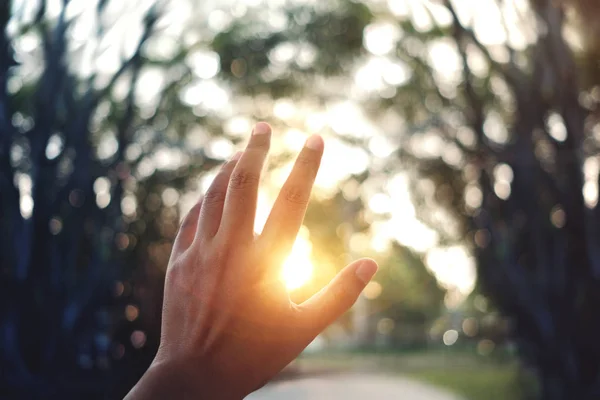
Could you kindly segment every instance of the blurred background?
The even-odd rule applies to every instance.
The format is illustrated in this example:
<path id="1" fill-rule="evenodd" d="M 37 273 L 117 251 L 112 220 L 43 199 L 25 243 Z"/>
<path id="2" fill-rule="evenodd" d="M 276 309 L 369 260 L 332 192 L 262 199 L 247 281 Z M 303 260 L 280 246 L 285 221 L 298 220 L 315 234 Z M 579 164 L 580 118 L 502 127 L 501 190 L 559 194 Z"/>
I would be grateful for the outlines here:
<path id="1" fill-rule="evenodd" d="M 600 101 L 600 6 L 593 0 L 171 0 L 3 0 L 0 11 L 0 397 L 9 399 L 68 398 L 121 398 L 145 371 L 158 346 L 163 277 L 179 220 L 210 185 L 218 166 L 244 145 L 254 122 L 264 119 L 274 127 L 273 146 L 260 194 L 256 230 L 260 231 L 276 195 L 307 135 L 319 132 L 326 140 L 325 155 L 305 222 L 281 275 L 295 301 L 302 301 L 323 286 L 348 262 L 364 255 L 378 260 L 381 269 L 351 311 L 317 338 L 281 375 L 280 380 L 348 373 L 394 377 L 440 389 L 464 399 L 600 399 L 600 213 L 598 202 L 600 126 L 598 108 Z"/>

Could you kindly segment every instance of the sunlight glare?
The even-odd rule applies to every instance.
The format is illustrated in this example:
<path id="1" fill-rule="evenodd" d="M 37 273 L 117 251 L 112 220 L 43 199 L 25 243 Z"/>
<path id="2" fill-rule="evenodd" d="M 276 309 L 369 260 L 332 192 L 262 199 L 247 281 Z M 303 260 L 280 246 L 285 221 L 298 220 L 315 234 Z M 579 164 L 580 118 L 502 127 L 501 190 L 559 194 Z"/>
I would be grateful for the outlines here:
<path id="1" fill-rule="evenodd" d="M 280 278 L 284 283 L 288 291 L 292 291 L 300 288 L 309 282 L 313 275 L 313 266 L 311 260 L 312 244 L 309 239 L 309 230 L 302 225 L 299 232 L 290 254 L 283 263 Z M 262 231 L 270 213 L 274 200 L 263 191 L 260 191 L 258 196 L 254 230 L 258 235 Z"/>
<path id="2" fill-rule="evenodd" d="M 383 22 L 379 23 L 374 23 L 365 27 L 364 32 L 364 47 L 370 52 L 375 55 L 384 55 L 390 53 L 395 48 L 396 42 L 401 38 L 402 33 L 396 24 Z"/>
<path id="3" fill-rule="evenodd" d="M 435 275 L 440 284 L 450 290 L 457 289 L 464 299 L 474 289 L 476 280 L 475 261 L 473 257 L 468 253 L 467 249 L 461 246 L 443 248 L 440 247 L 432 249 L 426 254 L 426 263 L 428 267 Z"/>
<path id="4" fill-rule="evenodd" d="M 311 280 L 313 273 L 313 266 L 310 258 L 312 245 L 303 232 L 307 232 L 307 230 L 303 229 L 295 242 L 291 253 L 283 264 L 281 278 L 285 285 L 288 291 L 293 291 L 303 286 Z"/>

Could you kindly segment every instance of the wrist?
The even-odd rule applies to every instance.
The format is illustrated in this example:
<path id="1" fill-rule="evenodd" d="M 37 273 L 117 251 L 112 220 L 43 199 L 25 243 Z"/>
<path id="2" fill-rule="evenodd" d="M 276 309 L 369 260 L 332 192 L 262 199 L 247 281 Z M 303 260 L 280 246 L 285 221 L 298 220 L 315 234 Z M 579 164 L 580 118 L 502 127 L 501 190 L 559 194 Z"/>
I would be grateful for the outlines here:
<path id="1" fill-rule="evenodd" d="M 201 366 L 192 366 L 170 361 L 154 361 L 137 384 L 126 397 L 125 400 L 149 400 L 170 398 L 180 400 L 242 400 L 246 394 L 239 393 L 233 385 L 228 385 L 220 380 L 213 377 L 210 371 L 205 372 Z"/>

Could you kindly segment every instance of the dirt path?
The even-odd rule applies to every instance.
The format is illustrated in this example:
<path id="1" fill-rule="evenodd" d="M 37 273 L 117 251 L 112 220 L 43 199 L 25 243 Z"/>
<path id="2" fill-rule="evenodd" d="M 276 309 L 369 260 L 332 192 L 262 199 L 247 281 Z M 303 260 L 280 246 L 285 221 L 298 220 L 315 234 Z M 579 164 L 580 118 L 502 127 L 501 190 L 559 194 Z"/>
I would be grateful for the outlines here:
<path id="1" fill-rule="evenodd" d="M 341 374 L 318 377 L 307 377 L 295 380 L 280 381 L 270 384 L 246 398 L 248 400 L 357 400 L 440 400 L 463 400 L 462 398 L 426 384 L 410 379 L 397 376 L 392 377 L 383 375 L 353 374 Z"/>

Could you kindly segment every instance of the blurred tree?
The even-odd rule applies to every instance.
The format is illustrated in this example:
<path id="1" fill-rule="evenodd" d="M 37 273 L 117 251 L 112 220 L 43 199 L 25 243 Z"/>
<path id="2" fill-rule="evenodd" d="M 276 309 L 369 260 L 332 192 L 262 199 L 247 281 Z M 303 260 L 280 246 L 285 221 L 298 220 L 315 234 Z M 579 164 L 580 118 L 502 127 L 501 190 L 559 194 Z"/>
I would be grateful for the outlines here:
<path id="1" fill-rule="evenodd" d="M 0 4 L 0 231 L 1 361 L 7 366 L 0 382 L 2 393 L 50 394 L 55 397 L 91 397 L 109 382 L 108 358 L 119 358 L 123 373 L 134 363 L 143 371 L 156 344 L 161 270 L 166 264 L 183 194 L 198 187 L 188 178 L 204 172 L 233 147 L 252 119 L 270 117 L 277 130 L 289 134 L 296 129 L 332 134 L 327 144 L 345 154 L 328 167 L 338 181 L 326 197 L 352 201 L 364 207 L 350 233 L 362 233 L 362 224 L 378 224 L 390 216 L 372 211 L 372 195 L 391 190 L 388 177 L 408 172 L 418 217 L 439 232 L 439 245 L 466 244 L 476 257 L 480 287 L 514 323 L 514 333 L 523 357 L 538 370 L 544 399 L 597 398 L 600 390 L 600 320 L 595 310 L 599 272 L 598 233 L 598 54 L 596 5 L 589 1 L 532 1 L 428 2 L 419 0 L 298 2 L 270 2 L 261 9 L 220 2 L 211 12 L 203 2 L 175 2 L 162 13 L 147 7 L 137 29 L 118 1 L 15 2 Z M 130 265 L 148 272 L 132 288 Z M 333 225 L 310 235 L 333 238 Z M 316 216 L 319 223 L 333 215 L 326 206 Z M 114 44 L 114 36 L 123 39 L 122 55 Z M 330 254 L 339 253 L 340 243 L 333 240 Z M 128 374 L 123 389 L 136 379 Z"/>
<path id="2" fill-rule="evenodd" d="M 495 49 L 484 45 L 471 28 L 466 27 L 452 4 L 444 3 L 452 18 L 447 31 L 458 57 L 461 79 L 454 93 L 446 92 L 447 87 L 437 84 L 441 90 L 425 100 L 431 109 L 419 134 L 424 136 L 433 134 L 443 142 L 443 153 L 425 160 L 409 148 L 402 152 L 408 165 L 415 167 L 419 177 L 432 180 L 437 188 L 433 193 L 436 205 L 442 205 L 461 221 L 477 260 L 480 286 L 502 311 L 513 318 L 515 336 L 522 356 L 537 369 L 543 399 L 595 398 L 599 395 L 600 347 L 595 338 L 600 332 L 600 320 L 594 311 L 597 303 L 597 228 L 595 223 L 597 184 L 588 181 L 597 161 L 593 133 L 595 100 L 585 102 L 589 92 L 584 74 L 579 77 L 578 57 L 585 58 L 585 52 L 574 55 L 562 33 L 572 27 L 566 24 L 565 5 L 536 0 L 524 15 L 539 25 L 530 42 L 521 51 L 509 42 L 499 48 L 505 52 L 505 57 Z M 414 194 L 420 197 L 419 183 L 415 180 Z M 509 35 L 516 27 L 505 25 Z M 588 175 L 586 184 L 583 172 L 584 164 Z"/>
<path id="3" fill-rule="evenodd" d="M 476 258 L 480 287 L 513 322 L 514 335 L 523 358 L 538 371 L 542 399 L 592 399 L 600 396 L 600 317 L 596 311 L 600 266 L 598 234 L 598 104 L 600 100 L 598 82 L 597 6 L 591 1 L 487 1 L 474 3 L 454 1 L 392 1 L 384 2 L 333 1 L 313 7 L 289 7 L 278 26 L 262 32 L 248 30 L 255 23 L 249 18 L 234 22 L 229 30 L 220 35 L 228 45 L 216 39 L 212 46 L 221 54 L 223 74 L 240 94 L 265 93 L 276 98 L 283 95 L 310 110 L 331 109 L 337 102 L 346 99 L 343 117 L 352 122 L 362 108 L 371 119 L 376 134 L 384 134 L 389 151 L 400 156 L 381 159 L 380 137 L 369 138 L 356 132 L 359 128 L 336 122 L 322 124 L 342 141 L 371 149 L 370 177 L 363 185 L 403 169 L 411 175 L 411 190 L 420 220 L 439 231 L 439 245 L 464 244 Z M 282 113 L 279 117 L 285 126 L 313 129 L 314 119 L 303 123 Z M 260 55 L 247 51 L 259 42 Z M 313 109 L 301 102 L 308 97 L 313 101 Z"/>
<path id="4" fill-rule="evenodd" d="M 158 46 L 157 40 L 169 39 L 164 27 L 169 8 L 153 5 L 136 8 L 134 15 L 114 1 L 101 0 L 94 2 L 3 1 L 0 5 L 0 230 L 2 237 L 0 244 L 0 398 L 105 398 L 112 389 L 118 398 L 137 380 L 152 358 L 158 341 L 162 278 L 179 219 L 179 192 L 197 187 L 188 180 L 215 166 L 221 158 L 203 151 L 211 136 L 198 126 L 211 127 L 211 116 L 195 116 L 179 93 L 197 77 L 189 65 L 181 61 L 189 54 L 186 46 L 171 46 L 172 56 L 164 58 L 165 45 Z M 126 44 L 111 40 L 125 29 Z M 138 279 L 132 284 L 135 265 Z"/>
<path id="5" fill-rule="evenodd" d="M 365 211 L 366 206 L 360 198 L 349 199 L 340 191 L 330 198 L 313 201 L 309 207 L 304 222 L 310 233 L 310 239 L 313 244 L 312 256 L 316 271 L 310 283 L 292 292 L 290 297 L 297 302 L 302 302 L 328 283 L 344 264 L 359 257 L 371 257 L 377 259 L 380 269 L 373 282 L 368 285 L 358 305 L 337 322 L 331 333 L 326 331 L 324 335 L 334 346 L 347 345 L 335 341 L 349 340 L 353 345 L 368 348 L 378 345 L 397 347 L 423 346 L 428 344 L 429 329 L 434 322 L 443 313 L 446 290 L 439 285 L 432 272 L 428 270 L 421 255 L 397 243 L 384 250 L 374 251 L 370 244 L 372 233 Z M 368 174 L 363 174 L 350 180 L 360 181 L 367 178 Z M 338 334 L 343 327 L 345 335 Z M 388 320 L 395 324 L 389 328 Z"/>
<path id="6" fill-rule="evenodd" d="M 310 232 L 310 239 L 313 244 L 313 256 L 315 267 L 319 269 L 309 284 L 291 293 L 293 301 L 301 302 L 326 285 L 345 264 L 356 256 L 350 256 L 349 252 L 376 258 L 380 266 L 380 270 L 365 291 L 363 301 L 365 301 L 365 336 L 358 345 L 366 347 L 374 347 L 376 339 L 378 322 L 383 318 L 393 320 L 397 328 L 384 332 L 384 336 L 389 336 L 393 339 L 386 342 L 387 346 L 412 346 L 426 344 L 430 326 L 441 314 L 444 304 L 445 290 L 439 286 L 435 278 L 425 265 L 422 256 L 395 242 L 387 251 L 376 252 L 369 248 L 369 226 L 364 217 L 364 212 L 355 212 L 349 213 L 348 204 L 359 209 L 365 208 L 360 199 L 348 200 L 339 192 L 333 198 L 313 202 L 309 207 L 304 221 Z M 340 326 L 345 327 L 349 336 L 352 332 L 352 313 L 357 311 L 353 309 L 338 321 Z"/>
<path id="7" fill-rule="evenodd" d="M 444 306 L 444 299 L 446 291 L 440 287 L 435 277 L 426 267 L 421 256 L 406 248 L 394 243 L 388 257 L 383 258 L 380 263 L 380 270 L 374 279 L 376 283 L 367 288 L 365 295 L 372 298 L 373 304 L 373 313 L 377 320 L 372 326 L 381 334 L 388 336 L 392 339 L 389 344 L 399 346 L 422 346 L 428 344 L 429 330 L 435 320 L 439 317 Z M 387 324 L 380 318 L 386 318 L 392 320 L 394 324 Z"/>

